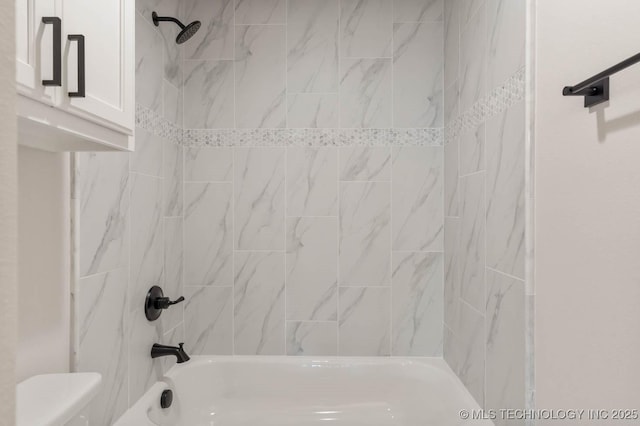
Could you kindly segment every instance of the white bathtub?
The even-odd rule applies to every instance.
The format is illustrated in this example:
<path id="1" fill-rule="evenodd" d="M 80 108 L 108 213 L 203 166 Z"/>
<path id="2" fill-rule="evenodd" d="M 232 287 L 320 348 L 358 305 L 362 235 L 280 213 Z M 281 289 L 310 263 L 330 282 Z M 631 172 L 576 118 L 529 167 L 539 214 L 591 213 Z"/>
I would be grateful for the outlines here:
<path id="1" fill-rule="evenodd" d="M 439 359 L 365 358 L 334 358 L 330 359 L 279 357 L 193 357 L 190 362 L 172 368 L 162 382 L 158 382 L 129 410 L 117 421 L 116 426 L 314 426 L 322 425 L 349 426 L 403 426 L 492 425 L 489 421 L 463 421 L 459 414 L 462 409 L 478 409 L 477 405 L 445 363 Z M 160 408 L 160 396 L 164 389 L 171 389 L 174 397 L 172 407 L 165 409 Z"/>

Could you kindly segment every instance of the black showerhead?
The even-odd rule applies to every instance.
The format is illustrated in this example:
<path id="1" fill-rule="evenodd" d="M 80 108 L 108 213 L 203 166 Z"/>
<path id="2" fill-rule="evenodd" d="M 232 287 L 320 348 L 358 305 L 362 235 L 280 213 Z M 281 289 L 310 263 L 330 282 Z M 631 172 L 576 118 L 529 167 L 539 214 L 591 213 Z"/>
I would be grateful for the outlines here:
<path id="1" fill-rule="evenodd" d="M 181 30 L 176 39 L 176 44 L 181 44 L 185 42 L 191 38 L 199 29 L 201 25 L 201 21 L 195 21 L 185 26 L 184 24 L 177 19 L 172 17 L 159 17 L 155 11 L 152 14 L 153 23 L 158 27 L 160 22 L 173 22 L 180 26 Z"/>
<path id="2" fill-rule="evenodd" d="M 185 42 L 191 38 L 199 29 L 201 25 L 201 21 L 194 21 L 183 28 L 176 38 L 176 43 L 181 44 Z"/>

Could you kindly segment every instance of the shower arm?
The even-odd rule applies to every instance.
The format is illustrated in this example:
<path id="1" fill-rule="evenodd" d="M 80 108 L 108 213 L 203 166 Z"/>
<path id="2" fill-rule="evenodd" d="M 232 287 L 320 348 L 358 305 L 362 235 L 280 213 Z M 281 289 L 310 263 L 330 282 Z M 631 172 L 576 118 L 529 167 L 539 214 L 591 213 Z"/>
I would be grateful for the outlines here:
<path id="1" fill-rule="evenodd" d="M 153 18 L 154 21 L 159 22 L 173 22 L 180 26 L 180 28 L 184 30 L 186 27 L 184 24 L 177 19 L 172 17 L 162 17 L 155 15 Z"/>

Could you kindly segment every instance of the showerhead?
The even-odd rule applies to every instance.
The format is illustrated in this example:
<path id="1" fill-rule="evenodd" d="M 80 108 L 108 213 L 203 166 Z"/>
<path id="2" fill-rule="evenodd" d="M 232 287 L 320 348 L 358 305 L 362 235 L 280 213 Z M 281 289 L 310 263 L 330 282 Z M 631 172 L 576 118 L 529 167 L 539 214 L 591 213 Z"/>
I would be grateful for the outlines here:
<path id="1" fill-rule="evenodd" d="M 195 21 L 185 26 L 184 24 L 177 19 L 172 17 L 159 17 L 155 11 L 152 14 L 153 23 L 158 27 L 160 22 L 173 22 L 177 24 L 181 29 L 180 33 L 176 36 L 176 43 L 181 44 L 185 42 L 191 38 L 199 29 L 201 25 L 201 21 Z"/>
<path id="2" fill-rule="evenodd" d="M 199 29 L 201 25 L 201 21 L 194 21 L 183 28 L 176 38 L 176 43 L 181 44 L 185 42 L 191 38 Z"/>

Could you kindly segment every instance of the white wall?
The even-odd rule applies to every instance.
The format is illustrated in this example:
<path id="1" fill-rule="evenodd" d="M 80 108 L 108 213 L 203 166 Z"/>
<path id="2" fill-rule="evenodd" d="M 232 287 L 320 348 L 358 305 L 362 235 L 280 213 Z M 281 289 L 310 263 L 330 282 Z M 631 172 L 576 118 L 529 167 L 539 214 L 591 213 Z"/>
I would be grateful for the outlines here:
<path id="1" fill-rule="evenodd" d="M 16 297 L 17 257 L 16 242 L 17 236 L 16 215 L 17 211 L 16 130 L 15 99 L 15 64 L 13 60 L 15 56 L 15 35 L 14 2 L 0 2 L 0 55 L 3 59 L 0 63 L 0 127 L 2 131 L 0 138 L 0 341 L 3 347 L 0 353 L 0 425 L 5 426 L 14 425 L 15 409 L 15 358 L 16 324 Z"/>
<path id="2" fill-rule="evenodd" d="M 18 154 L 19 192 L 19 239 L 18 338 L 16 369 L 18 382 L 37 374 L 69 371 L 70 334 L 70 272 L 69 257 L 70 249 L 69 182 L 70 172 L 68 154 L 47 152 L 20 146 Z"/>
<path id="3" fill-rule="evenodd" d="M 610 106 L 590 112 L 582 106 L 582 98 L 565 98 L 561 96 L 562 86 L 576 83 L 640 51 L 640 32 L 637 19 L 640 14 L 640 3 L 636 0 L 538 0 L 537 4 L 536 231 L 536 404 L 538 408 L 637 408 L 640 400 L 640 306 L 640 65 L 613 77 Z"/>

